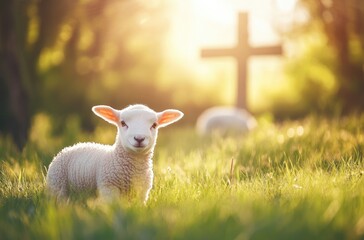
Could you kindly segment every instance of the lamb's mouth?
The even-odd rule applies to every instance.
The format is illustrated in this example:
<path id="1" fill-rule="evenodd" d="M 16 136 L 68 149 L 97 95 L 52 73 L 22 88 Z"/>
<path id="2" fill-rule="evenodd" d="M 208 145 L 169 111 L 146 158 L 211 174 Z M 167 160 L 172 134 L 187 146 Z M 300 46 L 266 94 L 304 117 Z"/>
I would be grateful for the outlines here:
<path id="1" fill-rule="evenodd" d="M 133 140 L 128 140 L 129 144 L 129 148 L 133 151 L 137 152 L 141 152 L 145 151 L 149 149 L 149 141 L 140 140 L 138 141 L 133 141 L 137 139 L 134 138 Z"/>
<path id="2" fill-rule="evenodd" d="M 148 150 L 148 146 L 143 144 L 141 144 L 135 143 L 137 144 L 133 144 L 132 147 L 133 151 L 138 152 L 143 152 Z"/>
<path id="3" fill-rule="evenodd" d="M 136 144 L 134 144 L 133 147 L 137 149 L 142 149 L 146 148 L 146 145 L 138 143 Z"/>

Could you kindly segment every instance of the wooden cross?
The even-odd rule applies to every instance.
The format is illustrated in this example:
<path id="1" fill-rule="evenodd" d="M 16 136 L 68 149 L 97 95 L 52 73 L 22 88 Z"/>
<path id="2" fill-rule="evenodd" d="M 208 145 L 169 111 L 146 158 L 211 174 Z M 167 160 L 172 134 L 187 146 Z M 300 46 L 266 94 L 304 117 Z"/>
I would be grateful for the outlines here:
<path id="1" fill-rule="evenodd" d="M 238 82 L 237 83 L 237 95 L 236 106 L 239 108 L 247 108 L 247 77 L 248 73 L 247 64 L 248 59 L 250 56 L 261 55 L 282 55 L 282 48 L 280 45 L 276 46 L 254 47 L 250 47 L 248 40 L 248 13 L 239 13 L 238 30 L 238 41 L 236 46 L 231 48 L 209 49 L 202 49 L 201 54 L 202 57 L 220 57 L 227 56 L 234 57 L 237 61 L 238 66 L 237 67 L 238 72 L 237 73 Z"/>

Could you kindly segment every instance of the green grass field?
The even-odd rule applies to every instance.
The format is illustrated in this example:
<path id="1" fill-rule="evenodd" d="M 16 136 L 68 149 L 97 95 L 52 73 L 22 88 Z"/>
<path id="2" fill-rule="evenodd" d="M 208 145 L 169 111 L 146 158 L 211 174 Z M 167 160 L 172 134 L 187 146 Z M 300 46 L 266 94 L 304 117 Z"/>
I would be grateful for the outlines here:
<path id="1" fill-rule="evenodd" d="M 300 121 L 293 121 L 275 124 L 263 120 L 255 131 L 238 139 L 204 139 L 196 137 L 192 128 L 171 128 L 161 129 L 154 159 L 155 182 L 147 206 L 124 201 L 107 205 L 95 199 L 59 204 L 45 194 L 45 180 L 46 169 L 54 155 L 63 147 L 79 141 L 90 140 L 113 143 L 115 129 L 106 125 L 103 129 L 99 128 L 91 135 L 80 133 L 76 123 L 69 123 L 62 138 L 52 137 L 49 133 L 51 125 L 45 116 L 38 116 L 33 128 L 30 141 L 24 152 L 18 153 L 6 139 L 0 141 L 0 239 L 364 239 L 364 165 L 363 161 L 364 141 L 364 115 L 332 120 L 310 117 Z"/>

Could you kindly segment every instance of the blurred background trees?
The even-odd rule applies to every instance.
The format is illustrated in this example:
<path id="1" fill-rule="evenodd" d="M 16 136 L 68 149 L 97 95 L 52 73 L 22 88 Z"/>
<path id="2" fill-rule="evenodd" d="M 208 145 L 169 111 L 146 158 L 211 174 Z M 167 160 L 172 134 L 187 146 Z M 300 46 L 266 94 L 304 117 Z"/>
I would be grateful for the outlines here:
<path id="1" fill-rule="evenodd" d="M 60 1 L 50 0 L 0 1 L 0 135 L 10 135 L 20 148 L 26 143 L 33 116 L 41 111 L 51 117 L 56 130 L 61 132 L 69 117 L 73 116 L 77 118 L 84 129 L 92 129 L 94 124 L 90 117 L 90 108 L 95 104 L 110 104 L 118 109 L 137 102 L 144 103 L 157 110 L 173 106 L 187 111 L 185 122 L 192 123 L 201 110 L 211 105 L 222 104 L 220 86 L 206 90 L 195 84 L 200 81 L 186 65 L 171 62 L 166 53 L 173 16 L 172 9 L 178 7 L 176 1 L 153 0 L 149 1 L 135 0 L 64 0 Z M 290 92 L 294 92 L 297 97 L 288 101 L 280 92 L 263 111 L 272 112 L 276 118 L 302 116 L 308 113 L 347 113 L 353 111 L 362 111 L 364 107 L 364 76 L 363 72 L 364 56 L 364 0 L 320 0 L 316 1 L 298 0 L 297 5 L 307 13 L 306 20 L 294 25 L 285 33 L 295 48 L 296 54 L 286 63 L 287 81 L 291 84 Z M 170 84 L 165 84 L 166 77 L 170 80 Z"/>
<path id="2" fill-rule="evenodd" d="M 164 35 L 168 26 L 166 11 L 167 6 L 153 3 L 143 3 L 139 1 L 75 1 L 71 0 L 57 1 L 1 1 L 1 40 L 0 44 L 1 64 L 0 78 L 1 92 L 1 113 L 0 132 L 10 133 L 18 146 L 25 145 L 31 118 L 36 112 L 42 111 L 51 115 L 56 126 L 61 125 L 69 115 L 75 114 L 79 116 L 84 127 L 89 128 L 93 125 L 89 119 L 91 105 L 102 102 L 122 107 L 131 102 L 147 102 L 152 106 L 159 103 L 155 100 L 169 102 L 169 95 L 157 89 L 153 81 L 163 60 L 162 50 Z"/>
<path id="3" fill-rule="evenodd" d="M 301 0 L 303 6 L 307 8 L 310 14 L 310 20 L 307 24 L 308 26 L 317 25 L 320 32 L 322 31 L 333 53 L 334 60 L 330 67 L 337 78 L 338 90 L 337 88 L 336 96 L 343 112 L 349 112 L 355 110 L 363 111 L 364 107 L 364 96 L 363 92 L 364 88 L 364 0 L 348 0 L 344 1 L 336 0 L 323 0 L 317 1 Z M 317 53 L 318 56 L 323 53 Z"/>

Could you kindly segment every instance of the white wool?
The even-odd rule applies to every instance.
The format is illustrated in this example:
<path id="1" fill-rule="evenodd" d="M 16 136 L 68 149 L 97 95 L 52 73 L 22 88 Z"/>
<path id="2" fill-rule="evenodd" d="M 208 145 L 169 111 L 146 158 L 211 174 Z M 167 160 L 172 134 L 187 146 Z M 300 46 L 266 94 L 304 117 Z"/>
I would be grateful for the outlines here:
<path id="1" fill-rule="evenodd" d="M 236 135 L 243 134 L 250 131 L 256 127 L 257 123 L 254 117 L 248 112 L 244 109 L 241 109 L 233 107 L 214 107 L 206 110 L 198 117 L 196 125 L 196 129 L 199 135 L 206 136 L 214 134 L 223 135 Z"/>
<path id="2" fill-rule="evenodd" d="M 143 105 L 134 105 L 119 111 L 107 106 L 96 106 L 92 109 L 96 114 L 111 123 L 117 126 L 118 130 L 114 145 L 105 145 L 94 143 L 80 143 L 73 146 L 64 148 L 61 152 L 56 155 L 49 167 L 47 175 L 47 185 L 50 193 L 58 198 L 66 198 L 72 193 L 83 193 L 98 192 L 101 197 L 107 199 L 114 199 L 121 195 L 139 198 L 141 201 L 146 202 L 153 184 L 153 168 L 152 158 L 158 132 L 158 128 L 166 126 L 180 119 L 184 114 L 177 110 L 168 110 L 158 113 Z"/>

